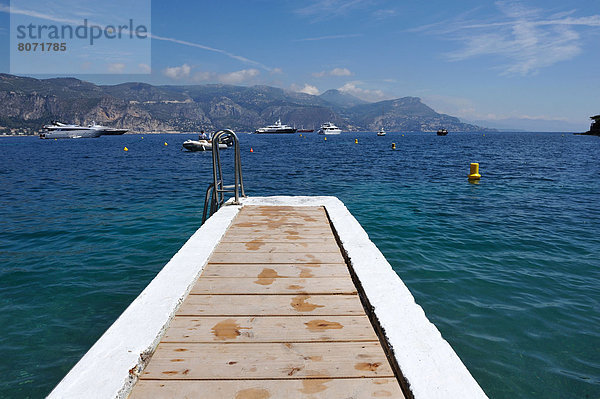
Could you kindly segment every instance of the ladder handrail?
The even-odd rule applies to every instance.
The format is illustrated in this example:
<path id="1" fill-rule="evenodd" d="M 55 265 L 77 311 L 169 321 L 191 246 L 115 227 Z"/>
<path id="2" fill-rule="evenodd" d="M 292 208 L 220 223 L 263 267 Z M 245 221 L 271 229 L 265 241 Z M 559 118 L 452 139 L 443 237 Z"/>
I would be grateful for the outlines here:
<path id="1" fill-rule="evenodd" d="M 215 133 L 212 138 L 212 155 L 213 177 L 213 182 L 208 188 L 206 192 L 202 224 L 225 203 L 225 193 L 234 193 L 234 198 L 233 204 L 238 205 L 240 196 L 245 197 L 243 182 L 241 163 L 241 154 L 237 135 L 231 129 L 224 129 Z M 219 150 L 219 144 L 221 140 L 225 141 L 232 140 L 234 148 L 234 185 L 224 186 L 222 168 Z"/>

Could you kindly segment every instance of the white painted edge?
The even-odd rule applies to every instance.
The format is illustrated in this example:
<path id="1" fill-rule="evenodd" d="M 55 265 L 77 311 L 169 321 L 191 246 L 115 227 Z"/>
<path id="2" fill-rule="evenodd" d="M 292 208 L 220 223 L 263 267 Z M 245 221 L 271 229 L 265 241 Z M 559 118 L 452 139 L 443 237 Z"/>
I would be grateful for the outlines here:
<path id="1" fill-rule="evenodd" d="M 255 197 L 241 200 L 243 205 L 318 206 L 325 207 L 345 253 L 364 291 L 396 360 L 402 374 L 407 381 L 415 399 L 439 399 L 458 398 L 471 399 L 488 398 L 484 392 L 455 352 L 436 327 L 427 318 L 422 308 L 415 302 L 414 297 L 359 223 L 340 200 L 335 197 Z"/>
<path id="2" fill-rule="evenodd" d="M 149 357 L 153 352 L 178 308 L 193 286 L 203 269 L 209 257 L 241 207 L 237 206 L 224 206 L 201 226 L 131 304 L 50 393 L 48 398 L 126 398 Z"/>

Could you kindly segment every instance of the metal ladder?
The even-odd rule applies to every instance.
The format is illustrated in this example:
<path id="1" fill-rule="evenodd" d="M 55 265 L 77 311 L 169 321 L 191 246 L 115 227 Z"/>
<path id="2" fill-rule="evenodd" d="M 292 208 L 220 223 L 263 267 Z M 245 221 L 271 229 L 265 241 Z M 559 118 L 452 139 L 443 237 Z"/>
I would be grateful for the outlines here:
<path id="1" fill-rule="evenodd" d="M 234 199 L 233 204 L 238 206 L 240 197 L 246 197 L 244 190 L 241 163 L 241 159 L 238 136 L 232 130 L 226 129 L 215 133 L 212 138 L 212 155 L 213 177 L 213 183 L 207 188 L 205 197 L 202 224 L 220 208 L 225 202 L 225 193 L 234 193 Z M 232 142 L 235 151 L 234 160 L 234 185 L 224 185 L 219 148 L 219 142 Z"/>

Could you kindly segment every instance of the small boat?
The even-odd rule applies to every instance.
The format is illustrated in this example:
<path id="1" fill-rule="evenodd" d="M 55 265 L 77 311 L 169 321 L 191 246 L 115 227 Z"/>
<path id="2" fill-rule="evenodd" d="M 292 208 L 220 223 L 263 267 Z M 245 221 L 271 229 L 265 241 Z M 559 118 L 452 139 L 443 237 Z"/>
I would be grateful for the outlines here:
<path id="1" fill-rule="evenodd" d="M 329 122 L 322 124 L 318 132 L 318 134 L 323 135 L 337 135 L 341 133 L 341 129 L 337 127 L 337 126 L 330 122 Z"/>
<path id="2" fill-rule="evenodd" d="M 449 133 L 448 132 L 446 129 L 442 128 L 437 131 L 437 135 L 440 136 L 445 136 Z"/>
<path id="3" fill-rule="evenodd" d="M 297 129 L 297 132 L 300 133 L 310 133 L 314 132 L 314 129 L 308 129 L 300 128 L 302 129 Z"/>
<path id="4" fill-rule="evenodd" d="M 386 134 L 386 133 L 383 126 L 384 119 L 385 115 L 383 107 L 382 109 L 382 116 L 381 123 L 382 121 L 381 127 L 377 134 L 377 136 L 385 136 Z"/>
<path id="5" fill-rule="evenodd" d="M 213 147 L 212 141 L 206 140 L 187 140 L 182 144 L 183 148 L 189 151 L 212 151 L 212 145 Z M 224 143 L 219 143 L 219 149 L 225 149 L 229 146 Z"/>
<path id="6" fill-rule="evenodd" d="M 283 124 L 282 124 L 280 119 L 278 119 L 275 123 L 275 124 L 267 126 L 267 127 L 260 128 L 255 130 L 255 133 L 259 134 L 262 133 L 273 133 L 277 134 L 286 133 L 294 133 L 298 130 L 296 128 Z"/>

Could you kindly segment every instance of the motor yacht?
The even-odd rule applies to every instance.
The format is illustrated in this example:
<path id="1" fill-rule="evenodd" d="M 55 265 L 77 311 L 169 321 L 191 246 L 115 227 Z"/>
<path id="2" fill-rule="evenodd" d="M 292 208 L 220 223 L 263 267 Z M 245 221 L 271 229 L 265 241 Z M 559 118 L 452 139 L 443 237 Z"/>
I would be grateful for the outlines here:
<path id="1" fill-rule="evenodd" d="M 116 129 L 110 128 L 100 125 L 98 125 L 94 122 L 88 126 L 84 126 L 72 124 L 66 124 L 56 121 L 52 121 L 50 124 L 43 126 L 44 131 L 40 134 L 40 138 L 45 139 L 72 138 L 94 138 L 105 134 L 109 135 L 124 134 L 128 129 Z"/>
<path id="2" fill-rule="evenodd" d="M 337 127 L 337 126 L 330 122 L 329 122 L 322 124 L 319 129 L 318 134 L 323 135 L 337 135 L 341 133 L 341 129 Z"/>
<path id="3" fill-rule="evenodd" d="M 272 133 L 278 134 L 285 133 L 294 133 L 298 130 L 296 128 L 283 124 L 282 124 L 280 119 L 279 119 L 272 125 L 255 130 L 255 133 L 259 134 Z"/>

